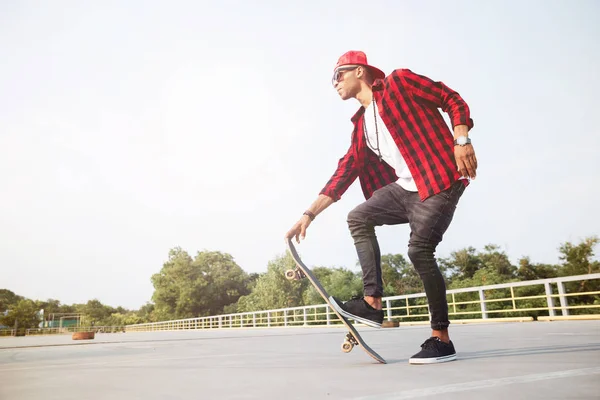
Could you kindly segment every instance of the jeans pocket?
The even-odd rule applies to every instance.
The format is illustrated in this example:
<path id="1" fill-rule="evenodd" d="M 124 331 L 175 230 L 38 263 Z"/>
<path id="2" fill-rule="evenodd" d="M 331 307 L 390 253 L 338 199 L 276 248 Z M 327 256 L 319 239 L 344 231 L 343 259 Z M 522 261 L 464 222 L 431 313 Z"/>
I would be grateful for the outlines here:
<path id="1" fill-rule="evenodd" d="M 440 191 L 440 195 L 444 197 L 447 200 L 452 200 L 460 198 L 465 188 L 464 182 L 460 181 L 462 180 L 457 180 L 449 187 L 445 190 L 441 192 Z"/>
<path id="2" fill-rule="evenodd" d="M 453 196 L 455 191 L 456 183 L 453 183 L 452 185 L 438 194 L 440 196 L 447 200 L 451 200 Z"/>

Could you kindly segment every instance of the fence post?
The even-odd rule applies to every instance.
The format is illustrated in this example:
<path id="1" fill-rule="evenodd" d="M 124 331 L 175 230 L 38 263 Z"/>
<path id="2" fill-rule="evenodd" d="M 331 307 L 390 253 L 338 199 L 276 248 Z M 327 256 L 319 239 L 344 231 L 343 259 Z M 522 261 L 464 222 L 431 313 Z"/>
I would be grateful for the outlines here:
<path id="1" fill-rule="evenodd" d="M 544 283 L 548 308 L 549 310 L 549 316 L 555 316 L 554 303 L 552 295 L 553 294 L 551 285 L 548 281 Z"/>
<path id="2" fill-rule="evenodd" d="M 453 314 L 456 315 L 456 306 L 455 293 L 452 293 L 452 302 L 453 310 Z"/>
<path id="3" fill-rule="evenodd" d="M 563 316 L 568 316 L 569 314 L 567 297 L 565 296 L 566 292 L 564 285 L 565 284 L 561 281 L 557 282 L 559 296 L 562 313 Z"/>
<path id="4" fill-rule="evenodd" d="M 390 300 L 386 300 L 386 305 L 387 319 L 388 321 L 392 321 L 391 308 L 391 302 Z"/>
<path id="5" fill-rule="evenodd" d="M 304 307 L 303 310 L 303 318 L 304 326 L 307 326 L 307 314 L 306 307 Z"/>
<path id="6" fill-rule="evenodd" d="M 487 314 L 487 310 L 485 302 L 485 295 L 483 290 L 481 289 L 479 290 L 480 304 L 482 316 L 483 319 L 487 319 L 488 318 Z"/>

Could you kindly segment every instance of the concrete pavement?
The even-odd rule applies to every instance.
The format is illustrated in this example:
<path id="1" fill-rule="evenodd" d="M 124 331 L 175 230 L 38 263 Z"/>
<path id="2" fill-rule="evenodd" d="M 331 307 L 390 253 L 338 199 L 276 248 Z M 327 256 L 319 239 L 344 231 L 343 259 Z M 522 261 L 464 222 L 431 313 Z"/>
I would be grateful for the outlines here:
<path id="1" fill-rule="evenodd" d="M 457 361 L 437 365 L 417 366 L 408 364 L 408 358 L 419 350 L 419 345 L 429 336 L 429 329 L 423 325 L 384 329 L 358 328 L 367 342 L 389 362 L 385 365 L 377 363 L 356 346 L 349 355 L 340 351 L 345 331 L 340 328 L 280 328 L 98 334 L 93 341 L 72 341 L 70 335 L 11 338 L 0 338 L 0 400 L 61 399 L 320 399 L 432 399 L 442 397 L 446 399 L 600 399 L 600 321 L 560 321 L 555 322 L 495 323 L 451 326 L 451 336 L 459 353 Z"/>

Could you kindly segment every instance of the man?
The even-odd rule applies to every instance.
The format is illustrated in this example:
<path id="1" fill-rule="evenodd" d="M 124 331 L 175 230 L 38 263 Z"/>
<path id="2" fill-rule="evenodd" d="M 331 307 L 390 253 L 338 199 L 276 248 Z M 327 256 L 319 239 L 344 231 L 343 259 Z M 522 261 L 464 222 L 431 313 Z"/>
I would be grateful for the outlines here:
<path id="1" fill-rule="evenodd" d="M 379 69 L 368 64 L 365 52 L 349 51 L 340 57 L 334 70 L 332 83 L 343 101 L 354 97 L 360 104 L 360 108 L 351 119 L 354 125 L 350 147 L 345 155 L 339 160 L 337 168 L 314 202 L 286 235 L 299 241 L 305 238 L 307 228 L 319 213 L 338 200 L 358 176 L 366 200 L 348 214 L 347 223 L 356 248 L 363 275 L 364 297 L 350 300 L 344 303 L 335 298 L 331 299 L 337 310 L 347 317 L 374 327 L 380 327 L 383 320 L 382 302 L 383 290 L 379 247 L 374 228 L 382 225 L 409 224 L 411 230 L 408 245 L 408 255 L 424 285 L 431 316 L 432 335 L 421 345 L 421 351 L 412 356 L 409 362 L 415 364 L 437 363 L 456 359 L 456 352 L 448 332 L 449 321 L 445 282 L 437 264 L 434 253 L 451 221 L 458 202 L 470 180 L 476 178 L 477 160 L 468 134 L 473 125 L 468 106 L 458 93 L 445 85 L 406 69 L 396 69 L 388 77 Z M 438 108 L 449 115 L 454 134 L 450 131 Z"/>

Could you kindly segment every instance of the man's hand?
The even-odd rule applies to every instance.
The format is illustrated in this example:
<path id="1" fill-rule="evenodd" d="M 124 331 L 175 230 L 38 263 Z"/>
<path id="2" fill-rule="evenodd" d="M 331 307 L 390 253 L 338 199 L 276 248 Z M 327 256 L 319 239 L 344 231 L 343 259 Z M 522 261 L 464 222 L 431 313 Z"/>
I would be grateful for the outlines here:
<path id="1" fill-rule="evenodd" d="M 317 198 L 312 204 L 306 211 L 297 223 L 288 231 L 286 235 L 286 239 L 296 238 L 297 243 L 300 243 L 300 239 L 304 240 L 306 235 L 306 230 L 312 221 L 311 217 L 314 219 L 317 215 L 331 205 L 334 201 L 332 198 L 326 195 L 320 194 Z"/>
<path id="2" fill-rule="evenodd" d="M 286 239 L 289 239 L 295 237 L 297 243 L 300 243 L 300 239 L 304 240 L 306 235 L 306 230 L 310 224 L 311 220 L 309 216 L 303 215 L 301 219 L 288 231 L 286 235 Z"/>
<path id="3" fill-rule="evenodd" d="M 475 179 L 477 166 L 477 161 L 474 149 L 471 143 L 463 146 L 455 145 L 455 157 L 459 173 L 464 177 L 469 178 Z"/>
<path id="4" fill-rule="evenodd" d="M 472 144 L 467 144 L 463 146 L 455 145 L 455 158 L 459 172 L 463 177 L 475 179 L 477 166 L 477 161 Z M 460 137 L 468 137 L 469 127 L 463 124 L 454 126 L 454 139 L 456 140 Z"/>

